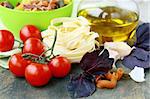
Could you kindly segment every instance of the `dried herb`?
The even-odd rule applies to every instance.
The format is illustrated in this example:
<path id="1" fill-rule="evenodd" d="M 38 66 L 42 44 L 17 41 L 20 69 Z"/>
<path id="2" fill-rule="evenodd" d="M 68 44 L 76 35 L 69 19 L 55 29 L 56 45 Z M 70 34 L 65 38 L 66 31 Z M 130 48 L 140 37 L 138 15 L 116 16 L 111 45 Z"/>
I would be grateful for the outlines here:
<path id="1" fill-rule="evenodd" d="M 109 54 L 108 50 L 104 50 L 101 55 L 100 52 L 101 54 L 101 50 L 97 50 L 95 51 L 90 53 L 86 53 L 83 57 L 80 63 L 80 66 L 83 71 L 82 75 L 76 76 L 71 77 L 70 81 L 68 85 L 68 90 L 71 95 L 73 98 L 77 98 L 86 97 L 91 95 L 95 92 L 96 88 L 95 84 L 94 80 L 95 82 L 95 77 L 96 75 L 100 75 L 108 73 L 108 71 L 112 69 L 112 65 L 114 61 L 114 59 L 110 58 L 109 59 Z"/>

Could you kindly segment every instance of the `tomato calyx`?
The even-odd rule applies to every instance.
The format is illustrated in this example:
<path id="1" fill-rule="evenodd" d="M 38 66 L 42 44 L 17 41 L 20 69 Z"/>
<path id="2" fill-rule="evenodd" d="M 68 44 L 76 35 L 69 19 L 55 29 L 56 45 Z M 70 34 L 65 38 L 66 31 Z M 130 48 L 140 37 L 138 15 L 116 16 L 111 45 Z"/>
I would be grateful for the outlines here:
<path id="1" fill-rule="evenodd" d="M 36 55 L 34 54 L 28 53 L 26 53 L 21 56 L 24 58 L 30 60 L 33 62 L 44 64 L 48 62 L 47 61 L 45 57 Z"/>

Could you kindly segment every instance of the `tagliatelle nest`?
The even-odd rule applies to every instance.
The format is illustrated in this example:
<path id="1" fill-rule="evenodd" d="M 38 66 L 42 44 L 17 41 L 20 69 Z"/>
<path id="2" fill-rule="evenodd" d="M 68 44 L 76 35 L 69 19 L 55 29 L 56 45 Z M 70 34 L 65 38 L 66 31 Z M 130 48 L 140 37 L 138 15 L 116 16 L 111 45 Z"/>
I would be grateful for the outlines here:
<path id="1" fill-rule="evenodd" d="M 90 27 L 88 22 L 89 21 L 82 17 L 77 17 L 79 18 L 60 18 L 52 20 L 51 25 L 46 31 L 42 32 L 43 42 L 47 47 L 46 48 L 46 49 L 51 48 L 52 45 L 54 41 L 55 33 L 55 28 L 57 31 L 57 38 L 56 43 L 54 49 L 54 55 L 61 55 L 66 57 L 72 61 L 70 62 L 80 62 L 81 59 L 85 53 L 90 52 L 95 50 L 95 47 L 96 45 L 99 46 L 99 43 L 95 40 L 98 36 L 98 34 L 90 31 Z M 55 26 L 55 24 L 56 24 L 60 23 L 63 25 Z M 50 54 L 49 52 L 45 55 L 48 56 Z"/>

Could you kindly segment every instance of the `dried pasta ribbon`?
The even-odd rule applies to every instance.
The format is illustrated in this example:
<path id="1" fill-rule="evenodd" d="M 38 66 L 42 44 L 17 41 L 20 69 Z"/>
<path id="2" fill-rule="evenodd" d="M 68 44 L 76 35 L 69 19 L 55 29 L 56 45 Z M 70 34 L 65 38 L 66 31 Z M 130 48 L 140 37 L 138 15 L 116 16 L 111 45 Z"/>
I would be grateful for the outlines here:
<path id="1" fill-rule="evenodd" d="M 122 77 L 124 73 L 124 70 L 122 68 L 118 68 L 116 72 L 110 73 L 109 71 L 105 76 L 99 75 L 101 76 L 96 76 L 96 81 L 95 79 L 96 85 L 99 89 L 100 88 L 105 88 L 112 89 L 116 87 L 117 85 L 117 81 L 119 81 Z M 104 76 L 106 80 L 102 80 L 103 77 L 104 79 Z"/>

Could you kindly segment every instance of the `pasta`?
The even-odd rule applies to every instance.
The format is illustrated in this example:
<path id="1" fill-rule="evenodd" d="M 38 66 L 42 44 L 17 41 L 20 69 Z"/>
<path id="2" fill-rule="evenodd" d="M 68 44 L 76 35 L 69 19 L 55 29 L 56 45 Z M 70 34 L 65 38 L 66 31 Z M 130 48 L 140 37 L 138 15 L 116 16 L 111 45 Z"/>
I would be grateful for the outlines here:
<path id="1" fill-rule="evenodd" d="M 95 45 L 99 46 L 98 40 L 97 42 L 96 39 L 98 36 L 98 34 L 90 31 L 90 28 L 88 20 L 87 20 L 83 17 L 79 17 L 77 18 L 57 18 L 51 21 L 51 25 L 49 26 L 47 30 L 42 32 L 43 42 L 46 45 L 46 49 L 50 48 L 52 45 L 54 40 L 55 30 L 56 28 L 57 32 L 57 38 L 56 43 L 54 49 L 54 55 L 61 55 L 66 57 L 71 60 L 72 63 L 76 63 L 80 62 L 81 59 L 86 52 L 90 52 L 95 50 Z M 51 53 L 49 52 L 47 52 L 46 55 L 47 56 Z M 62 25 L 57 25 L 60 24 Z"/>

